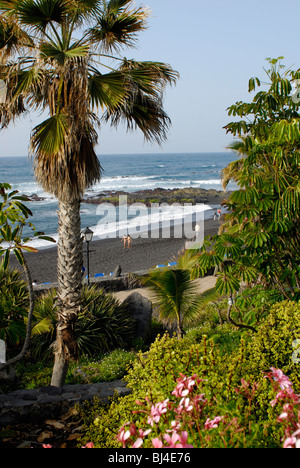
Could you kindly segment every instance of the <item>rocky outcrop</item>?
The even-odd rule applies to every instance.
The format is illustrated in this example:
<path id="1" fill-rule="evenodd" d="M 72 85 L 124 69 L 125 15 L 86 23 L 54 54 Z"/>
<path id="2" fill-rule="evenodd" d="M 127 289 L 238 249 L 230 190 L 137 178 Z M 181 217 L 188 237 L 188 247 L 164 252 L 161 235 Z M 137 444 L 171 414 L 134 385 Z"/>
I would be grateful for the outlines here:
<path id="1" fill-rule="evenodd" d="M 83 201 L 86 203 L 97 204 L 106 203 L 110 203 L 116 206 L 119 205 L 119 196 L 127 196 L 127 204 L 142 203 L 150 207 L 154 202 L 159 204 L 164 203 L 172 204 L 175 203 L 183 204 L 187 203 L 196 204 L 204 203 L 207 204 L 218 205 L 228 198 L 230 192 L 219 191 L 211 189 L 193 188 L 171 189 L 155 188 L 157 189 L 140 190 L 136 192 L 130 193 L 122 191 L 109 191 L 104 194 L 100 193 L 89 197 L 85 197 Z"/>
<path id="2" fill-rule="evenodd" d="M 137 292 L 134 292 L 125 299 L 123 303 L 130 312 L 136 321 L 137 327 L 136 332 L 136 336 L 146 340 L 149 334 L 151 329 L 152 317 L 152 305 L 151 301 Z"/>

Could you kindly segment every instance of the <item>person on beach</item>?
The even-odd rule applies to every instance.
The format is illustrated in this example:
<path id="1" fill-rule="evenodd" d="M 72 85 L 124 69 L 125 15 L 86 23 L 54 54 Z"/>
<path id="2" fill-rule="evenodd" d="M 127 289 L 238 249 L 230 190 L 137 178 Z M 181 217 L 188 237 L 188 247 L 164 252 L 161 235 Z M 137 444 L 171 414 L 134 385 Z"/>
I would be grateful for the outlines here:
<path id="1" fill-rule="evenodd" d="M 197 241 L 200 235 L 201 228 L 200 227 L 197 223 L 195 226 L 195 240 Z"/>
<path id="2" fill-rule="evenodd" d="M 128 250 L 130 248 L 132 248 L 132 239 L 130 235 L 128 235 L 127 238 L 127 246 Z"/>
<path id="3" fill-rule="evenodd" d="M 127 245 L 127 236 L 124 234 L 121 240 L 122 243 L 123 241 L 123 248 L 126 249 Z"/>
<path id="4" fill-rule="evenodd" d="M 221 217 L 221 209 L 218 209 L 217 215 L 218 213 L 218 218 L 220 221 Z"/>
<path id="5" fill-rule="evenodd" d="M 217 218 L 217 210 L 215 210 L 214 213 L 214 217 L 213 218 L 215 222 Z"/>

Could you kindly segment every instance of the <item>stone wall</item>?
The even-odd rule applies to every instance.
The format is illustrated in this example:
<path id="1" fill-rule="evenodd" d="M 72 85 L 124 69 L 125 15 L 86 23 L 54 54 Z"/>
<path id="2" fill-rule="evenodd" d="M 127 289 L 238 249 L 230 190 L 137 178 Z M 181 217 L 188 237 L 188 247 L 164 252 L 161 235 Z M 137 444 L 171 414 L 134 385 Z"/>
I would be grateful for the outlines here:
<path id="1" fill-rule="evenodd" d="M 131 390 L 126 387 L 126 382 L 119 380 L 109 383 L 105 382 L 88 385 L 66 385 L 62 387 L 54 387 L 50 386 L 37 389 L 27 390 L 18 390 L 8 394 L 4 394 L 0 395 L 0 427 L 4 427 L 22 423 L 39 423 L 47 419 L 57 419 L 64 414 L 72 407 L 77 404 L 81 404 L 86 401 L 90 401 L 96 398 L 104 403 L 108 403 L 110 398 L 115 395 L 122 396 L 129 394 Z"/>

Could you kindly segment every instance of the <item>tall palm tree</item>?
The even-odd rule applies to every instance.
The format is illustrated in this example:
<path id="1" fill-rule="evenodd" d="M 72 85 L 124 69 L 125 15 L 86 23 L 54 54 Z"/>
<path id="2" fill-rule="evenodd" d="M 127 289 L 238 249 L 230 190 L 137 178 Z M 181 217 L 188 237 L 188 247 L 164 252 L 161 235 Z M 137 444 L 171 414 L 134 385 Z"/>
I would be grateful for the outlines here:
<path id="1" fill-rule="evenodd" d="M 6 80 L 8 92 L 8 109 L 21 99 L 25 108 L 49 111 L 49 117 L 33 129 L 30 146 L 33 155 L 36 178 L 46 191 L 55 195 L 59 201 L 58 280 L 58 322 L 52 385 L 59 386 L 64 382 L 69 359 L 76 357 L 76 344 L 74 338 L 74 326 L 80 307 L 82 284 L 82 243 L 80 231 L 80 203 L 86 189 L 100 179 L 101 167 L 95 152 L 97 140 L 97 127 L 106 121 L 116 126 L 121 120 L 127 122 L 128 129 L 139 128 L 148 140 L 160 141 L 166 138 L 166 133 L 170 120 L 163 109 L 161 96 L 166 85 L 175 83 L 178 75 L 168 64 L 123 59 L 120 55 L 122 48 L 134 46 L 138 33 L 146 28 L 147 10 L 141 7 L 135 7 L 132 0 L 0 0 L 0 13 L 3 20 L 17 25 L 20 30 L 25 31 L 29 39 L 22 43 L 23 51 L 22 56 L 13 56 L 1 65 L 1 78 Z"/>

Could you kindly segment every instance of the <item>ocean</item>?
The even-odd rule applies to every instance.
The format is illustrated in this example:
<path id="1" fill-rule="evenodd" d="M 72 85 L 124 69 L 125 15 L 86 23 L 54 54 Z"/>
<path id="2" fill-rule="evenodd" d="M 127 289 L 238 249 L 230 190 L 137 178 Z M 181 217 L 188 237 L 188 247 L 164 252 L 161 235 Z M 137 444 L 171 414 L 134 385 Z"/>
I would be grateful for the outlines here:
<path id="1" fill-rule="evenodd" d="M 221 171 L 236 157 L 230 152 L 217 153 L 149 154 L 98 155 L 103 171 L 103 175 L 101 181 L 88 189 L 85 195 L 87 197 L 108 191 L 118 191 L 133 192 L 148 189 L 163 188 L 167 189 L 191 187 L 209 189 L 222 190 L 221 181 Z M 18 190 L 22 194 L 29 196 L 34 194 L 44 199 L 40 201 L 31 201 L 26 203 L 33 213 L 32 221 L 37 230 L 57 238 L 57 227 L 58 223 L 57 212 L 57 200 L 50 194 L 44 192 L 42 188 L 35 180 L 31 160 L 26 157 L 1 157 L 0 162 L 0 182 L 10 184 L 14 190 Z M 116 229 L 120 230 L 120 224 L 116 225 L 113 210 L 111 220 L 97 205 L 82 203 L 81 210 L 81 220 L 82 228 L 89 226 L 98 238 L 116 235 Z M 216 206 L 204 206 L 197 209 L 205 212 L 205 217 L 211 217 Z M 150 223 L 145 213 L 139 213 L 139 225 Z M 174 217 L 174 210 L 164 210 L 164 217 Z M 39 242 L 39 248 L 53 247 L 53 244 Z M 175 217 L 182 218 L 182 210 Z M 151 214 L 158 219 L 158 213 L 155 212 Z M 135 217 L 133 213 L 130 217 L 133 221 Z M 236 188 L 233 184 L 228 189 Z M 105 223 L 105 234 L 102 228 Z"/>

